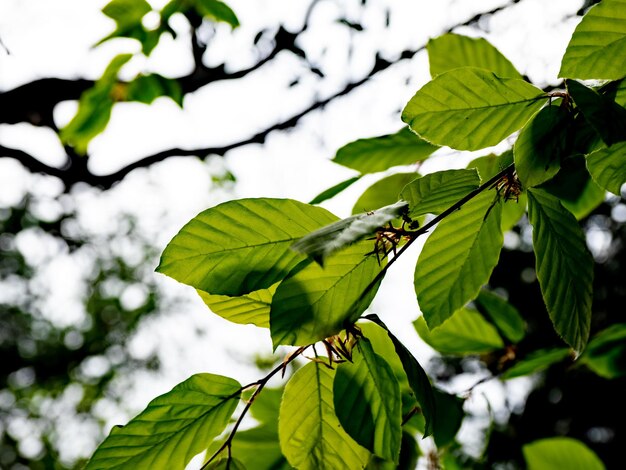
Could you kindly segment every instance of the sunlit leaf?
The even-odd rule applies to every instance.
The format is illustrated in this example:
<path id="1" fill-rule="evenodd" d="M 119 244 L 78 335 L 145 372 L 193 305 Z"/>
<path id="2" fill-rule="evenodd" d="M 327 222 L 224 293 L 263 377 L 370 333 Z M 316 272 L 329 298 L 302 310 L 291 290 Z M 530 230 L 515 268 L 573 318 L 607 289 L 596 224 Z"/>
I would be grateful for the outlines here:
<path id="1" fill-rule="evenodd" d="M 107 67 L 101 78 L 97 80 L 93 87 L 85 91 L 80 97 L 77 113 L 72 119 L 61 131 L 60 136 L 63 142 L 72 145 L 78 154 L 85 154 L 90 141 L 104 130 L 108 124 L 115 99 L 114 92 L 117 81 L 117 75 L 119 71 L 131 58 L 132 54 L 122 54 L 115 57 Z"/>
<path id="2" fill-rule="evenodd" d="M 523 126 L 539 109 L 545 100 L 539 99 L 543 94 L 541 90 L 520 79 L 500 78 L 490 72 L 476 68 L 459 68 L 440 74 L 420 89 L 404 108 L 402 118 L 416 133 L 428 141 L 438 145 L 444 145 L 460 150 L 477 150 L 497 144 Z"/>
<path id="3" fill-rule="evenodd" d="M 419 317 L 414 323 L 416 330 L 423 341 L 442 354 L 459 355 L 487 353 L 504 347 L 503 342 L 494 326 L 485 320 L 477 311 L 466 308 L 462 308 L 457 311 L 441 325 L 430 331 L 423 317 Z"/>
<path id="4" fill-rule="evenodd" d="M 419 363 L 403 343 L 396 338 L 378 316 L 372 314 L 365 317 L 385 329 L 392 342 L 397 356 L 401 362 L 409 383 L 420 405 L 425 418 L 425 429 L 424 436 L 426 437 L 432 434 L 435 418 L 436 420 L 435 398 L 432 386 L 424 370 Z"/>
<path id="5" fill-rule="evenodd" d="M 232 9 L 225 3 L 217 0 L 193 0 L 192 2 L 200 15 L 213 21 L 218 22 L 226 22 L 234 28 L 238 27 L 240 24 L 236 15 Z"/>
<path id="6" fill-rule="evenodd" d="M 587 155 L 587 167 L 592 177 L 598 185 L 616 195 L 620 195 L 621 187 L 626 181 L 626 142 L 620 142 L 607 148 L 598 150 Z"/>
<path id="7" fill-rule="evenodd" d="M 280 409 L 279 426 L 279 436 L 281 449 L 290 464 L 300 470 L 351 470 L 364 468 L 369 459 L 369 452 L 357 444 L 343 429 L 336 416 L 333 401 L 333 383 L 336 370 L 332 370 L 316 362 L 311 362 L 297 371 L 286 385 Z"/>
<path id="8" fill-rule="evenodd" d="M 477 158 L 471 161 L 466 168 L 475 168 L 478 170 L 482 184 L 498 173 L 506 168 L 513 163 L 513 152 L 509 150 L 499 155 L 492 154 Z M 526 209 L 527 199 L 524 191 L 519 195 L 518 200 L 510 199 L 503 204 L 501 220 L 501 225 L 503 232 L 512 229 L 524 214 Z"/>
<path id="9" fill-rule="evenodd" d="M 207 466 L 206 465 L 206 470 L 246 470 L 247 468 L 239 459 L 233 458 L 224 457 L 219 459 L 212 462 Z"/>
<path id="10" fill-rule="evenodd" d="M 145 55 L 149 55 L 158 43 L 160 37 L 161 31 L 157 30 L 147 30 L 143 25 L 142 18 L 153 9 L 148 2 L 144 0 L 113 0 L 103 8 L 102 12 L 116 22 L 116 27 L 114 31 L 99 41 L 96 45 L 115 38 L 129 38 L 138 40 L 142 45 L 142 51 Z"/>
<path id="11" fill-rule="evenodd" d="M 381 179 L 365 190 L 355 203 L 353 207 L 352 213 L 355 214 L 363 212 L 375 210 L 388 205 L 392 205 L 400 199 L 400 192 L 407 184 L 420 176 L 418 173 L 413 172 L 409 173 L 399 173 L 388 176 Z"/>
<path id="12" fill-rule="evenodd" d="M 306 345 L 336 334 L 348 325 L 354 322 L 367 307 L 375 294 L 377 286 L 363 297 L 363 293 L 381 270 L 375 256 L 364 256 L 372 249 L 373 243 L 365 241 L 352 245 L 328 258 L 323 267 L 313 262 L 280 284 L 273 298 L 270 316 L 270 327 L 273 343 L 275 347 L 281 344 L 290 345 Z"/>
<path id="13" fill-rule="evenodd" d="M 517 362 L 511 367 L 501 374 L 500 378 L 506 380 L 522 376 L 533 374 L 544 370 L 556 363 L 563 361 L 570 356 L 570 350 L 566 348 L 558 348 L 554 349 L 544 349 L 535 351 Z"/>
<path id="14" fill-rule="evenodd" d="M 353 352 L 352 362 L 346 362 L 338 366 L 334 382 L 333 391 L 335 411 L 340 423 L 347 433 L 358 443 L 376 455 L 390 461 L 398 463 L 402 432 L 402 405 L 399 385 L 392 370 L 383 357 L 375 353 L 370 343 L 366 338 L 361 338 Z"/>
<path id="15" fill-rule="evenodd" d="M 409 217 L 414 218 L 427 213 L 438 214 L 447 209 L 479 186 L 480 179 L 476 170 L 462 170 L 447 170 L 434 172 L 414 180 L 405 186 L 400 195 L 405 200 L 409 203 Z"/>
<path id="16" fill-rule="evenodd" d="M 604 470 L 605 466 L 595 453 L 580 441 L 571 438 L 563 437 L 556 437 L 538 440 L 525 445 L 521 448 L 527 465 L 528 470 Z"/>
<path id="17" fill-rule="evenodd" d="M 626 140 L 626 109 L 620 106 L 608 97 L 604 96 L 574 80 L 567 80 L 566 83 L 568 92 L 588 123 L 598 134 L 606 144 L 610 146 L 617 142 Z"/>
<path id="18" fill-rule="evenodd" d="M 560 167 L 561 159 L 567 156 L 568 146 L 567 134 L 571 121 L 569 113 L 559 106 L 553 105 L 541 109 L 526 125 L 521 131 L 514 145 L 515 168 L 524 188 L 529 188 L 540 184 L 556 175 Z"/>
<path id="19" fill-rule="evenodd" d="M 562 60 L 559 77 L 586 79 L 617 79 L 626 75 L 626 2 L 622 0 L 604 0 L 588 11 L 574 31 Z"/>
<path id="20" fill-rule="evenodd" d="M 169 97 L 180 106 L 182 106 L 183 93 L 180 85 L 178 81 L 170 79 L 158 74 L 149 74 L 138 76 L 128 84 L 126 98 L 127 101 L 136 101 L 147 104 L 151 104 L 156 98 L 163 97 Z"/>
<path id="21" fill-rule="evenodd" d="M 335 196 L 350 186 L 357 181 L 360 180 L 361 176 L 356 176 L 343 181 L 332 187 L 324 191 L 319 194 L 308 203 L 310 204 L 319 204 Z"/>
<path id="22" fill-rule="evenodd" d="M 260 327 L 269 328 L 269 323 L 270 307 L 272 299 L 278 285 L 278 283 L 269 288 L 256 291 L 240 296 L 235 297 L 220 295 L 209 294 L 203 291 L 197 291 L 204 302 L 211 310 L 214 313 L 229 321 L 240 324 L 253 324 Z"/>
<path id="23" fill-rule="evenodd" d="M 532 188 L 528 193 L 530 222 L 533 227 L 533 243 L 536 259 L 536 270 L 543 297 L 551 319 L 558 334 L 579 353 L 585 348 L 589 334 L 591 313 L 593 274 L 593 259 L 586 245 L 584 235 L 573 215 L 562 206 L 557 198 L 542 190 Z"/>
<path id="24" fill-rule="evenodd" d="M 585 365 L 597 374 L 607 379 L 611 379 L 626 376 L 626 323 L 612 325 L 612 326 L 596 334 L 590 341 L 585 351 L 579 359 L 579 363 Z"/>
<path id="25" fill-rule="evenodd" d="M 484 38 L 473 38 L 451 33 L 449 33 L 430 40 L 427 45 L 430 67 L 430 75 L 434 77 L 446 71 L 462 67 L 477 67 L 490 71 L 503 78 L 522 78 L 521 75 L 504 55 Z"/>
<path id="26" fill-rule="evenodd" d="M 262 198 L 229 201 L 201 212 L 183 227 L 164 249 L 157 271 L 210 294 L 238 296 L 269 287 L 282 279 L 305 258 L 291 249 L 291 245 L 298 239 L 319 228 L 334 222 L 337 218 L 325 209 L 301 203 L 295 200 Z"/>
<path id="27" fill-rule="evenodd" d="M 235 409 L 240 397 L 240 384 L 231 378 L 209 374 L 197 374 L 174 387 L 171 391 L 152 400 L 144 411 L 130 421 L 127 425 L 114 427 L 109 435 L 96 451 L 87 465 L 86 469 L 123 469 L 154 468 L 183 469 L 194 456 L 205 450 L 214 438 L 223 431 Z"/>
<path id="28" fill-rule="evenodd" d="M 306 255 L 321 264 L 332 254 L 343 249 L 356 242 L 374 234 L 379 229 L 406 212 L 409 204 L 404 201 L 400 201 L 391 205 L 383 207 L 374 211 L 359 214 L 340 220 L 306 235 L 292 245 L 292 250 Z"/>
<path id="29" fill-rule="evenodd" d="M 488 290 L 482 289 L 479 295 L 475 300 L 476 306 L 480 312 L 487 316 L 504 336 L 512 342 L 516 343 L 522 340 L 525 335 L 525 322 L 516 308 L 505 299 L 497 294 Z"/>
<path id="30" fill-rule="evenodd" d="M 424 160 L 438 148 L 420 138 L 407 128 L 403 129 L 396 133 L 372 138 L 362 139 L 352 142 L 339 149 L 333 161 L 344 166 L 354 169 L 364 174 L 384 171 L 395 166 L 412 164 Z"/>
<path id="31" fill-rule="evenodd" d="M 414 283 L 419 305 L 427 324 L 431 329 L 440 325 L 457 310 L 476 297 L 482 285 L 486 283 L 498 260 L 503 241 L 500 221 L 502 204 L 494 201 L 494 191 L 484 191 L 464 205 L 461 209 L 442 220 L 426 241 L 416 265 Z"/>

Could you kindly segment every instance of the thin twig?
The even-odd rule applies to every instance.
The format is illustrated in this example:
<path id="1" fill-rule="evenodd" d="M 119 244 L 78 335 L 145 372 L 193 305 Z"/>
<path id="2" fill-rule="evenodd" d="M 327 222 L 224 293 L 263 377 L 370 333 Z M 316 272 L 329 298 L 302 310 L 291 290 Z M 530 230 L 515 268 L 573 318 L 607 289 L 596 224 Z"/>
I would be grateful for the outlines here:
<path id="1" fill-rule="evenodd" d="M 466 203 L 486 189 L 490 188 L 496 182 L 513 170 L 514 164 L 512 163 L 480 186 L 468 194 L 423 226 L 416 230 L 407 232 L 411 237 L 407 242 L 381 270 L 376 276 L 368 285 L 364 290 L 358 300 L 354 303 L 354 307 L 381 281 L 389 268 L 410 246 L 418 237 L 426 233 L 435 225 L 443 219 L 462 207 Z"/>
<path id="2" fill-rule="evenodd" d="M 244 390 L 255 386 L 257 387 L 251 396 L 224 443 L 220 447 L 204 464 L 201 468 L 201 470 L 205 469 L 224 449 L 228 449 L 228 459 L 230 460 L 231 456 L 230 453 L 232 442 L 239 427 L 245 416 L 256 398 L 267 384 L 271 378 L 281 371 L 285 369 L 287 365 L 302 353 L 308 346 L 302 346 L 289 355 L 287 359 L 277 366 L 271 372 L 261 379 L 242 387 L 236 394 L 240 393 Z"/>

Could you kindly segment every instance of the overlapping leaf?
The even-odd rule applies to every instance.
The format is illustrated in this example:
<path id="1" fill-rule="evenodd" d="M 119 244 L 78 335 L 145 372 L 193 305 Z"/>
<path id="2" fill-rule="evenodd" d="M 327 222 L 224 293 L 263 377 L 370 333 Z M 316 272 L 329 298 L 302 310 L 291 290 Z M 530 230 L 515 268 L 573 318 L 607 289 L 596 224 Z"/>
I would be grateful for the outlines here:
<path id="1" fill-rule="evenodd" d="M 556 437 L 538 440 L 530 443 L 523 446 L 522 450 L 526 461 L 528 470 L 604 470 L 605 466 L 596 454 L 580 441 L 571 438 L 563 437 Z"/>
<path id="2" fill-rule="evenodd" d="M 567 80 L 566 83 L 568 92 L 588 123 L 598 134 L 606 144 L 610 146 L 620 141 L 626 140 L 626 109 L 620 106 L 608 97 L 604 96 L 574 80 Z"/>
<path id="3" fill-rule="evenodd" d="M 357 181 L 360 180 L 361 176 L 356 176 L 343 181 L 328 189 L 323 191 L 311 200 L 308 204 L 318 204 L 332 198 L 350 186 Z"/>
<path id="4" fill-rule="evenodd" d="M 337 220 L 337 218 L 325 209 L 304 204 L 294 200 L 261 198 L 234 200 L 219 205 L 202 212 L 185 225 L 164 250 L 157 271 L 210 294 L 238 296 L 269 287 L 282 279 L 299 263 L 306 258 L 293 251 L 290 246 L 298 239 L 309 233 Z"/>
<path id="5" fill-rule="evenodd" d="M 430 40 L 427 45 L 430 67 L 430 73 L 432 77 L 453 69 L 464 67 L 477 67 L 490 71 L 503 78 L 522 78 L 521 75 L 504 55 L 484 38 L 472 38 L 457 34 L 449 33 Z"/>
<path id="6" fill-rule="evenodd" d="M 494 200 L 494 191 L 484 191 L 441 222 L 427 240 L 417 262 L 414 281 L 418 302 L 426 322 L 431 329 L 440 325 L 457 310 L 476 297 L 482 285 L 486 283 L 498 260 L 503 240 L 500 221 L 502 205 Z"/>
<path id="7" fill-rule="evenodd" d="M 560 167 L 561 159 L 567 156 L 568 146 L 567 134 L 571 120 L 568 112 L 559 106 L 554 105 L 541 109 L 521 131 L 515 143 L 514 149 L 515 167 L 518 176 L 524 188 L 529 188 L 540 184 L 555 176 Z"/>
<path id="8" fill-rule="evenodd" d="M 300 470 L 351 470 L 365 468 L 370 456 L 368 451 L 357 444 L 344 430 L 337 419 L 333 402 L 333 383 L 336 370 L 332 370 L 316 362 L 311 362 L 296 372 L 287 384 L 280 408 L 279 429 L 280 448 L 290 464 Z"/>
<path id="9" fill-rule="evenodd" d="M 477 150 L 497 144 L 523 126 L 539 109 L 543 104 L 541 90 L 520 79 L 500 78 L 490 72 L 477 68 L 467 67 L 444 72 L 420 89 L 404 108 L 402 118 L 414 131 L 427 141 L 461 150 Z"/>
<path id="10" fill-rule="evenodd" d="M 392 342 L 397 356 L 400 360 L 409 384 L 413 391 L 420 405 L 425 418 L 425 427 L 424 436 L 426 437 L 432 434 L 436 417 L 435 400 L 434 392 L 430 381 L 423 368 L 407 348 L 397 339 L 380 319 L 377 315 L 372 314 L 365 317 L 369 320 L 375 323 L 385 330 L 389 338 Z"/>
<path id="11" fill-rule="evenodd" d="M 560 170 L 555 177 L 543 184 L 541 188 L 559 199 L 562 205 L 579 220 L 588 215 L 594 209 L 604 201 L 605 192 L 604 189 L 597 185 L 591 177 L 586 166 L 586 159 L 581 155 L 567 158 L 562 165 Z"/>
<path id="12" fill-rule="evenodd" d="M 552 365 L 563 361 L 570 356 L 570 350 L 566 348 L 557 348 L 553 349 L 544 349 L 535 351 L 516 363 L 500 375 L 501 379 L 506 380 L 536 373 L 544 370 Z"/>
<path id="13" fill-rule="evenodd" d="M 563 208 L 558 200 L 543 190 L 533 189 L 528 191 L 530 223 L 533 227 L 533 245 L 536 257 L 536 270 L 543 297 L 551 319 L 558 334 L 579 353 L 585 348 L 589 334 L 591 314 L 593 271 L 593 259 L 586 245 L 584 235 L 577 222 L 570 212 Z"/>
<path id="14" fill-rule="evenodd" d="M 590 9 L 576 28 L 568 45 L 561 64 L 559 75 L 561 77 L 584 79 L 618 79 L 626 76 L 626 0 L 604 0 Z"/>
<path id="15" fill-rule="evenodd" d="M 626 323 L 612 325 L 612 326 L 600 332 L 592 338 L 583 354 L 578 362 L 584 364 L 597 374 L 608 379 L 626 376 Z"/>
<path id="16" fill-rule="evenodd" d="M 178 81 L 153 73 L 154 74 L 140 75 L 130 82 L 127 87 L 126 96 L 126 101 L 135 101 L 147 104 L 151 104 L 156 99 L 163 96 L 171 98 L 175 103 L 182 107 L 182 103 L 183 95 L 181 87 Z"/>
<path id="17" fill-rule="evenodd" d="M 525 323 L 518 310 L 505 299 L 493 292 L 483 289 L 475 300 L 478 310 L 491 320 L 491 321 L 505 337 L 514 343 L 521 341 L 525 335 Z"/>
<path id="18" fill-rule="evenodd" d="M 269 327 L 270 308 L 273 296 L 279 283 L 277 283 L 269 288 L 256 291 L 240 296 L 234 297 L 222 295 L 214 295 L 201 291 L 197 291 L 204 302 L 211 310 L 214 313 L 229 321 L 240 324 L 253 324 L 260 327 Z"/>
<path id="19" fill-rule="evenodd" d="M 402 433 L 402 405 L 399 384 L 391 368 L 383 358 L 375 353 L 367 338 L 361 338 L 353 352 L 352 362 L 347 362 L 339 365 L 334 381 L 333 392 L 335 411 L 341 425 L 355 441 L 376 455 L 392 462 L 398 462 Z"/>
<path id="20" fill-rule="evenodd" d="M 197 374 L 176 386 L 169 392 L 156 398 L 148 404 L 147 408 L 125 426 L 114 427 L 110 434 L 98 448 L 87 465 L 85 469 L 123 469 L 154 468 L 183 469 L 194 456 L 206 449 L 213 439 L 224 430 L 239 401 L 240 384 L 231 378 L 209 374 Z"/>
<path id="21" fill-rule="evenodd" d="M 415 180 L 406 185 L 400 194 L 401 198 L 409 203 L 409 217 L 414 218 L 427 213 L 438 214 L 447 209 L 479 186 L 480 179 L 476 170 L 462 170 L 448 170 L 433 172 Z"/>
<path id="22" fill-rule="evenodd" d="M 391 205 L 383 207 L 374 211 L 359 214 L 340 220 L 306 235 L 292 245 L 293 250 L 311 257 L 321 265 L 332 254 L 356 242 L 374 234 L 377 230 L 405 213 L 408 208 L 408 202 L 400 201 Z"/>
<path id="23" fill-rule="evenodd" d="M 378 209 L 384 206 L 391 205 L 397 202 L 401 191 L 407 184 L 420 176 L 419 173 L 411 172 L 409 173 L 398 173 L 382 178 L 367 189 L 363 193 L 357 200 L 353 207 L 352 213 L 355 214 Z"/>
<path id="24" fill-rule="evenodd" d="M 471 161 L 466 168 L 477 168 L 482 184 L 498 173 L 506 168 L 513 163 L 513 152 L 509 150 L 499 155 L 492 154 L 477 158 Z M 501 225 L 503 232 L 511 229 L 518 222 L 525 212 L 527 200 L 525 192 L 522 192 L 517 199 L 510 199 L 503 204 L 501 221 Z"/>
<path id="25" fill-rule="evenodd" d="M 434 389 L 434 393 L 437 412 L 437 417 L 433 432 L 435 443 L 439 449 L 452 443 L 461 426 L 464 416 L 463 406 L 464 402 L 462 398 Z"/>
<path id="26" fill-rule="evenodd" d="M 626 142 L 620 142 L 607 148 L 598 150 L 587 155 L 587 167 L 592 177 L 598 185 L 616 195 L 620 196 L 621 187 L 626 181 Z"/>
<path id="27" fill-rule="evenodd" d="M 495 327 L 484 319 L 477 311 L 466 308 L 462 308 L 457 311 L 441 325 L 430 331 L 423 317 L 419 317 L 414 323 L 416 329 L 422 340 L 440 353 L 453 355 L 480 354 L 503 348 L 504 344 Z"/>
<path id="28" fill-rule="evenodd" d="M 294 345 L 306 345 L 336 334 L 347 325 L 355 321 L 370 303 L 377 290 L 377 286 L 363 295 L 381 269 L 375 256 L 365 256 L 372 248 L 373 242 L 364 241 L 350 246 L 327 259 L 324 268 L 313 262 L 280 284 L 274 296 L 270 314 L 270 327 L 273 343 L 275 347 L 281 344 Z"/>
<path id="29" fill-rule="evenodd" d="M 394 166 L 406 165 L 424 160 L 435 151 L 437 147 L 425 141 L 406 128 L 396 133 L 367 139 L 360 139 L 350 143 L 339 149 L 333 161 L 344 166 L 354 169 L 364 174 L 384 171 Z"/>

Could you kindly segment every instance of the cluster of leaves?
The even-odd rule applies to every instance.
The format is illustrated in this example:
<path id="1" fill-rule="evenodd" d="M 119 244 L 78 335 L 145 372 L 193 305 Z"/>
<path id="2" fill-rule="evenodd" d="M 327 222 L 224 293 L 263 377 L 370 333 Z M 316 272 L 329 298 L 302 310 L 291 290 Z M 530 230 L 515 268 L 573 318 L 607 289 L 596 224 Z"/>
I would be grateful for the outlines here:
<path id="1" fill-rule="evenodd" d="M 116 102 L 138 102 L 150 105 L 158 97 L 168 97 L 182 107 L 183 95 L 180 84 L 175 80 L 156 73 L 140 73 L 128 82 L 121 82 L 118 78 L 121 68 L 132 58 L 134 54 L 120 54 L 113 59 L 95 85 L 81 95 L 77 113 L 69 123 L 62 129 L 60 136 L 63 142 L 72 145 L 79 154 L 84 154 L 90 141 L 105 129 L 109 121 L 113 107 Z M 103 8 L 102 12 L 116 23 L 115 30 L 96 45 L 118 38 L 134 39 L 140 42 L 142 55 L 149 56 L 157 45 L 163 34 L 170 34 L 176 38 L 176 32 L 170 25 L 171 18 L 176 14 L 185 15 L 193 24 L 204 20 L 214 22 L 225 22 L 234 28 L 240 25 L 234 12 L 225 4 L 217 0 L 172 0 L 156 13 L 146 0 L 113 0 Z M 157 25 L 151 28 L 145 27 L 144 20 L 147 14 L 155 14 L 158 18 Z"/>
<path id="2" fill-rule="evenodd" d="M 589 10 L 574 33 L 562 61 L 560 73 L 566 88 L 547 93 L 526 81 L 506 58 L 485 40 L 450 34 L 434 39 L 428 45 L 432 80 L 417 91 L 401 113 L 407 127 L 395 134 L 357 141 L 339 150 L 334 161 L 366 174 L 426 160 L 440 147 L 474 151 L 490 148 L 518 132 L 510 151 L 476 158 L 466 169 L 440 171 L 421 176 L 416 171 L 386 176 L 368 189 L 355 204 L 355 211 L 370 210 L 342 220 L 317 205 L 351 185 L 360 175 L 322 193 L 308 205 L 294 200 L 261 198 L 230 201 L 204 211 L 185 225 L 164 250 L 158 271 L 196 289 L 211 311 L 229 320 L 269 328 L 274 346 L 299 346 L 265 378 L 244 387 L 229 377 L 197 374 L 151 402 L 144 412 L 122 427 L 116 427 L 94 454 L 87 468 L 184 467 L 197 453 L 212 450 L 203 468 L 413 468 L 420 451 L 415 436 L 432 436 L 446 464 L 454 468 L 452 443 L 463 419 L 463 399 L 434 388 L 421 365 L 376 315 L 364 315 L 388 269 L 420 236 L 430 232 L 415 266 L 414 286 L 422 316 L 414 324 L 423 341 L 444 354 L 482 354 L 499 350 L 513 351 L 526 334 L 524 317 L 489 286 L 489 278 L 498 263 L 505 233 L 526 215 L 532 227 L 536 274 L 552 326 L 568 347 L 534 353 L 523 360 L 501 361 L 499 373 L 503 380 L 536 372 L 555 362 L 576 360 L 607 379 L 623 376 L 625 323 L 591 335 L 593 260 L 578 221 L 604 201 L 606 191 L 618 194 L 626 178 L 626 18 L 623 0 L 605 0 Z M 529 468 L 556 468 L 583 461 L 585 468 L 604 468 L 602 462 L 581 443 L 567 439 L 548 439 L 529 444 L 522 449 Z M 291 377 L 282 392 L 271 392 L 274 404 L 256 411 L 259 427 L 237 433 L 244 415 L 255 406 L 268 380 L 309 349 L 315 357 Z M 220 438 L 242 398 L 247 403 L 228 434 Z M 262 452 L 252 445 L 255 438 L 263 443 Z M 326 355 L 318 355 L 316 345 L 325 349 Z"/>

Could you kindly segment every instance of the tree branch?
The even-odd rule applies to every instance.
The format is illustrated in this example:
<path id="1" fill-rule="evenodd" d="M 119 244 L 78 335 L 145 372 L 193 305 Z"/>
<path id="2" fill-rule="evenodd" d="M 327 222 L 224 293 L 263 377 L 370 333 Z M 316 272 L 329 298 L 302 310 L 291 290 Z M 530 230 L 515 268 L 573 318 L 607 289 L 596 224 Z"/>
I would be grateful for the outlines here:
<path id="1" fill-rule="evenodd" d="M 88 158 L 73 158 L 68 154 L 68 166 L 60 170 L 43 164 L 37 165 L 33 157 L 22 151 L 0 147 L 3 156 L 19 159 L 30 170 L 54 175 L 62 179 L 67 188 L 78 182 L 82 182 L 105 189 L 110 188 L 132 171 L 139 168 L 145 168 L 174 156 L 191 156 L 204 159 L 210 155 L 224 156 L 228 151 L 252 144 L 263 144 L 269 134 L 275 131 L 283 131 L 295 127 L 303 117 L 350 93 L 368 82 L 374 77 L 398 62 L 411 59 L 417 54 L 425 49 L 425 44 L 415 49 L 402 51 L 394 62 L 384 59 L 377 52 L 373 68 L 362 78 L 349 83 L 327 98 L 315 101 L 306 108 L 285 120 L 274 124 L 248 138 L 223 146 L 191 149 L 171 148 L 140 158 L 117 171 L 106 175 L 97 175 L 90 172 L 87 167 Z M 71 99 L 78 99 L 83 91 L 91 86 L 93 82 L 86 80 L 71 81 L 59 79 L 43 79 L 22 86 L 16 89 L 0 94 L 0 122 L 14 123 L 19 122 L 30 122 L 36 125 L 54 126 L 52 119 L 52 110 L 58 102 Z M 190 74 L 178 80 L 185 94 L 217 81 L 237 79 L 248 75 L 273 59 L 282 51 L 289 51 L 297 56 L 305 58 L 304 52 L 295 45 L 298 35 L 307 29 L 312 7 L 318 2 L 314 0 L 299 31 L 292 33 L 280 26 L 274 36 L 274 46 L 271 52 L 251 67 L 235 72 L 226 72 L 224 64 L 214 67 L 206 67 L 196 58 L 196 69 Z M 482 18 L 496 14 L 522 1 L 512 0 L 505 5 L 477 14 L 466 20 L 450 27 L 445 31 L 450 32 L 460 27 L 473 25 Z"/>

